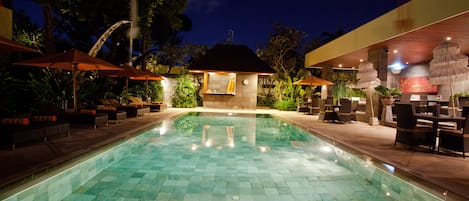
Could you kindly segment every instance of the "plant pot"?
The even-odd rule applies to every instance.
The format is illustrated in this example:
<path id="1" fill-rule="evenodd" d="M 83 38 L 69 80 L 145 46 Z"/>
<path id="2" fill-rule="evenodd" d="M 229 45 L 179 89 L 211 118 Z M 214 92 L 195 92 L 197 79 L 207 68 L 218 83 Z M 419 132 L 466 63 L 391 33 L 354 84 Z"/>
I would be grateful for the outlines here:
<path id="1" fill-rule="evenodd" d="M 383 105 L 392 105 L 394 103 L 395 99 L 392 97 L 385 97 L 381 98 L 381 101 Z"/>

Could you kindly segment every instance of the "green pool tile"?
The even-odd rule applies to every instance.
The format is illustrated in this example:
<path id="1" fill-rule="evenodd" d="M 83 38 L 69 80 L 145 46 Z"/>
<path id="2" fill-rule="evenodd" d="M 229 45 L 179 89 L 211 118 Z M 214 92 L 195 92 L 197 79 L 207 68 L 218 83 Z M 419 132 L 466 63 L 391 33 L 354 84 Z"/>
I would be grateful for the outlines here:
<path id="1" fill-rule="evenodd" d="M 133 178 L 143 178 L 145 175 L 145 173 L 141 173 L 137 172 L 133 174 L 130 176 Z"/>
<path id="2" fill-rule="evenodd" d="M 279 195 L 279 193 L 277 189 L 275 188 L 264 188 L 264 191 L 267 196 L 278 195 Z"/>
<path id="3" fill-rule="evenodd" d="M 192 194 L 201 193 L 202 191 L 202 190 L 199 185 L 195 184 L 189 184 L 187 187 L 187 188 L 186 192 L 190 194 Z"/>
<path id="4" fill-rule="evenodd" d="M 212 193 L 215 195 L 225 195 L 226 193 L 226 189 L 227 188 L 223 187 L 216 186 L 215 188 L 214 186 Z"/>
<path id="5" fill-rule="evenodd" d="M 94 200 L 96 196 L 91 195 L 77 194 L 72 194 L 68 196 L 63 200 L 66 201 L 92 201 Z"/>
<path id="6" fill-rule="evenodd" d="M 225 194 L 212 194 L 211 196 L 211 200 L 214 201 L 233 201 L 232 199 L 228 199 L 227 195 Z"/>

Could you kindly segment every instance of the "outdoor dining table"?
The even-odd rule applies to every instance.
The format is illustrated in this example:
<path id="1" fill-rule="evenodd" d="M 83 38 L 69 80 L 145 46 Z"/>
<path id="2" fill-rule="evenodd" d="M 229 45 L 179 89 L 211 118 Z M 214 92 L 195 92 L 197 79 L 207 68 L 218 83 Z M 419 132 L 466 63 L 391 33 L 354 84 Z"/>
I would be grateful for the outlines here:
<path id="1" fill-rule="evenodd" d="M 415 114 L 415 117 L 418 119 L 428 120 L 432 122 L 432 128 L 434 135 L 433 141 L 433 145 L 432 149 L 435 150 L 437 143 L 436 145 L 438 134 L 439 122 L 455 122 L 457 125 L 457 129 L 460 129 L 462 124 L 462 122 L 466 119 L 463 117 L 457 116 L 443 115 L 441 114 L 437 116 L 436 115 L 422 114 Z"/>

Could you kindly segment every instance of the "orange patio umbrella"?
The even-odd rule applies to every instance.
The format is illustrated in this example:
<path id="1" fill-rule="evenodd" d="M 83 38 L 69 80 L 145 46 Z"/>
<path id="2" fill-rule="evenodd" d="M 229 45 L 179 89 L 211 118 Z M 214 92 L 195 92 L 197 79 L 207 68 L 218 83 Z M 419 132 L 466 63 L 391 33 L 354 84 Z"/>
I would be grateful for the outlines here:
<path id="1" fill-rule="evenodd" d="M 300 85 L 317 86 L 329 85 L 333 85 L 334 83 L 327 80 L 322 79 L 314 76 L 311 76 L 304 79 L 299 80 L 293 83 L 293 84 Z"/>
<path id="2" fill-rule="evenodd" d="M 29 47 L 24 46 L 13 41 L 0 36 L 0 52 L 34 52 L 38 53 L 38 51 Z"/>
<path id="3" fill-rule="evenodd" d="M 107 62 L 98 58 L 92 57 L 87 54 L 77 50 L 73 49 L 71 50 L 60 53 L 49 55 L 43 57 L 22 61 L 15 63 L 15 65 L 32 66 L 53 68 L 60 69 L 68 70 L 72 71 L 73 89 L 73 107 L 76 112 L 77 98 L 77 83 L 76 76 L 78 71 L 104 70 L 123 70 L 115 65 Z"/>
<path id="4" fill-rule="evenodd" d="M 327 80 L 322 79 L 314 76 L 311 76 L 304 79 L 299 80 L 293 83 L 294 84 L 299 85 L 316 86 L 323 86 L 334 85 L 334 83 Z M 326 95 L 327 93 L 326 88 L 324 87 L 322 87 L 321 92 L 321 94 L 325 93 Z M 322 96 L 324 95 L 320 95 Z"/>
<path id="5" fill-rule="evenodd" d="M 148 91 L 149 85 L 148 81 L 153 81 L 164 80 L 163 77 L 156 74 L 148 70 L 144 70 L 146 71 L 142 71 L 145 73 L 146 87 L 146 96 L 148 99 Z M 138 80 L 141 78 L 137 78 L 133 77 L 135 78 L 130 78 L 133 79 Z"/>
<path id="6" fill-rule="evenodd" d="M 135 80 L 146 80 L 146 94 L 148 97 L 148 82 L 149 80 L 153 81 L 158 80 L 163 80 L 163 77 L 160 76 L 147 70 L 143 71 L 135 68 L 126 64 L 125 64 L 123 65 L 122 66 L 122 71 L 105 71 L 99 72 L 99 75 L 103 76 L 116 77 L 126 77 L 126 93 L 128 93 L 128 79 Z"/>

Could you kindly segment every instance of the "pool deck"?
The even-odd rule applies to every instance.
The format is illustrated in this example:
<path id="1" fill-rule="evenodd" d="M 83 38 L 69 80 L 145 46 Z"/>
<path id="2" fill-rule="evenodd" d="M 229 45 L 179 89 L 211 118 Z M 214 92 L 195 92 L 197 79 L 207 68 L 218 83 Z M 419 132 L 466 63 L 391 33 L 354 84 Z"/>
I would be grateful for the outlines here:
<path id="1" fill-rule="evenodd" d="M 400 145 L 394 147 L 395 128 L 380 126 L 371 126 L 362 122 L 355 122 L 343 124 L 318 121 L 318 117 L 295 112 L 284 112 L 266 109 L 250 110 L 208 110 L 200 108 L 184 109 L 169 108 L 162 112 L 151 113 L 139 118 L 130 118 L 116 124 L 111 124 L 107 127 L 89 128 L 72 128 L 70 137 L 57 136 L 51 139 L 46 143 L 37 142 L 18 146 L 15 152 L 5 147 L 0 148 L 0 197 L 13 186 L 23 185 L 32 178 L 37 176 L 39 172 L 48 172 L 56 166 L 78 158 L 84 154 L 93 152 L 99 148 L 130 137 L 136 133 L 158 124 L 163 120 L 188 111 L 232 112 L 237 113 L 270 113 L 293 123 L 313 133 L 317 133 L 319 137 L 349 151 L 351 150 L 356 154 L 365 159 L 370 159 L 375 162 L 382 161 L 399 169 L 396 174 L 402 171 L 402 175 L 422 181 L 416 185 L 430 186 L 434 185 L 438 187 L 435 192 L 441 195 L 447 190 L 447 200 L 469 200 L 469 159 L 463 159 L 460 155 L 444 154 L 421 149 L 412 152 L 405 146 Z"/>

